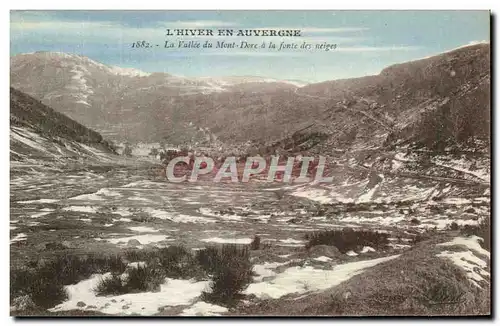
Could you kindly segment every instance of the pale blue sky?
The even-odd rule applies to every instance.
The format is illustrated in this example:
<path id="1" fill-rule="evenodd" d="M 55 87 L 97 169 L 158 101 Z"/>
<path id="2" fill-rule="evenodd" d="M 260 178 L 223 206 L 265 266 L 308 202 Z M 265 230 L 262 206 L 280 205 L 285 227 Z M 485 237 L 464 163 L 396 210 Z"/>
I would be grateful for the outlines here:
<path id="1" fill-rule="evenodd" d="M 420 58 L 439 53 L 476 41 L 489 41 L 489 12 L 485 11 L 168 11 L 11 11 L 11 55 L 37 51 L 55 51 L 82 54 L 105 64 L 136 68 L 149 72 L 167 72 L 175 75 L 194 76 L 211 76 L 250 75 L 312 82 L 375 74 L 388 65 Z M 157 48 L 135 50 L 130 48 L 132 41 L 145 40 L 155 44 L 164 44 L 166 28 L 257 29 L 271 28 L 301 29 L 304 37 L 283 39 L 288 42 L 333 43 L 339 44 L 336 51 L 288 51 L 280 53 L 270 50 L 248 50 L 236 49 L 224 51 L 214 50 L 202 51 L 195 49 L 186 50 Z M 254 37 L 238 38 L 224 38 L 237 41 L 246 40 L 262 42 L 263 38 Z M 203 41 L 209 37 L 190 38 Z M 277 42 L 279 38 L 265 38 Z M 222 40 L 213 37 L 211 41 Z M 176 37 L 168 39 L 174 41 Z"/>

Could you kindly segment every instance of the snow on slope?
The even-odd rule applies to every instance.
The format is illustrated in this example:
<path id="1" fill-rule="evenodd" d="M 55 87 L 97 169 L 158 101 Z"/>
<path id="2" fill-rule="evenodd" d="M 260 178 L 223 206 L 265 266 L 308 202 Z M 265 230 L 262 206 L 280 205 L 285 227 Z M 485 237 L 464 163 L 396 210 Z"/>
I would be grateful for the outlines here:
<path id="1" fill-rule="evenodd" d="M 278 79 L 270 78 L 255 76 L 229 76 L 225 77 L 199 77 L 195 79 L 206 82 L 212 85 L 220 87 L 228 86 L 232 86 L 240 84 L 249 83 L 284 83 L 299 87 L 305 86 L 307 83 L 299 81 L 280 80 Z"/>
<path id="2" fill-rule="evenodd" d="M 470 282 L 479 288 L 482 288 L 481 284 L 488 283 L 490 279 L 490 274 L 488 266 L 489 262 L 490 252 L 482 248 L 479 243 L 482 239 L 476 236 L 472 236 L 468 237 L 457 237 L 448 242 L 438 244 L 438 246 L 443 247 L 461 246 L 464 250 L 460 251 L 454 250 L 445 250 L 436 255 L 444 259 L 449 259 L 457 266 L 465 271 Z"/>
<path id="3" fill-rule="evenodd" d="M 112 155 L 100 149 L 76 142 L 67 140 L 59 137 L 56 140 L 48 138 L 37 133 L 32 129 L 25 127 L 18 127 L 12 126 L 10 133 L 10 152 L 13 163 L 20 162 L 34 164 L 42 164 L 46 160 L 62 162 L 69 159 L 77 160 L 86 159 L 93 159 L 108 162 L 113 161 Z"/>
<path id="4" fill-rule="evenodd" d="M 136 77 L 146 77 L 151 75 L 152 74 L 133 68 L 123 68 L 116 66 L 111 66 L 109 70 L 112 73 L 118 75 Z"/>

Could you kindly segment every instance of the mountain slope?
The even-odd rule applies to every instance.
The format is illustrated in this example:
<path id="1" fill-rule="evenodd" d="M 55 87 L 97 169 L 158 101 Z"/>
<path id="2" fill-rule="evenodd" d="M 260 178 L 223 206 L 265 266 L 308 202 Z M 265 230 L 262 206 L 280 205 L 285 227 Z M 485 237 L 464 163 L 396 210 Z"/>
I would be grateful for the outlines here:
<path id="1" fill-rule="evenodd" d="M 250 76 L 232 77 L 207 77 L 193 78 L 174 76 L 164 73 L 156 73 L 150 74 L 127 68 L 110 67 L 79 55 L 51 52 L 36 52 L 34 53 L 17 55 L 11 58 L 11 85 L 36 98 L 81 123 L 97 130 L 105 135 L 124 140 L 161 140 L 169 133 L 164 131 L 180 125 L 181 129 L 192 121 L 180 118 L 170 122 L 167 118 L 170 114 L 171 99 L 201 94 L 214 94 L 224 92 L 266 92 L 278 89 L 295 89 L 297 83 Z M 189 134 L 192 130 L 188 128 L 183 134 Z"/>
<path id="2" fill-rule="evenodd" d="M 78 161 L 82 159 L 108 159 L 114 152 L 111 146 L 104 140 L 100 134 L 84 126 L 43 104 L 37 100 L 11 87 L 10 92 L 10 143 L 11 161 L 35 164 L 43 164 L 50 162 Z"/>
<path id="3" fill-rule="evenodd" d="M 478 44 L 464 47 L 432 57 L 391 66 L 383 70 L 379 75 L 311 84 L 300 87 L 292 83 L 255 77 L 191 78 L 173 76 L 163 73 L 150 74 L 126 71 L 106 66 L 81 56 L 44 52 L 11 57 L 11 80 L 13 85 L 80 122 L 114 139 L 137 141 L 164 141 L 176 144 L 189 142 L 208 143 L 214 139 L 233 145 L 252 141 L 256 144 L 272 144 L 280 140 L 288 140 L 296 131 L 306 128 L 304 139 L 311 135 L 326 135 L 326 140 L 306 149 L 327 154 L 338 150 L 375 148 L 397 144 L 416 144 L 442 150 L 448 145 L 461 144 L 478 140 L 488 147 L 490 116 L 490 44 Z"/>
<path id="4" fill-rule="evenodd" d="M 419 60 L 391 66 L 383 70 L 379 75 L 307 85 L 299 91 L 306 96 L 330 99 L 331 112 L 342 115 L 346 113 L 364 119 L 379 130 L 385 129 L 390 136 L 389 141 L 403 141 L 422 142 L 428 145 L 434 145 L 438 142 L 442 144 L 449 140 L 458 143 L 464 143 L 470 136 L 489 142 L 490 130 L 490 44 L 479 44 L 461 48 L 435 56 Z M 366 126 L 359 126 L 366 135 Z M 336 115 L 337 120 L 348 120 Z"/>

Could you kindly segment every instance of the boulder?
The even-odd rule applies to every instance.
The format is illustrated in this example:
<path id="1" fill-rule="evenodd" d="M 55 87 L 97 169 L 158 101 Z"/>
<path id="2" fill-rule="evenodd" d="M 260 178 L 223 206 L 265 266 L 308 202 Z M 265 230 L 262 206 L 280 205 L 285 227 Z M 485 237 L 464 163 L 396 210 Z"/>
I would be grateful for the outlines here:
<path id="1" fill-rule="evenodd" d="M 139 241 L 136 239 L 130 239 L 127 243 L 128 246 L 137 246 L 141 245 L 140 241 Z"/>
<path id="2" fill-rule="evenodd" d="M 326 256 L 331 258 L 338 257 L 342 256 L 341 252 L 334 246 L 322 245 L 318 245 L 311 247 L 309 250 L 309 256 L 314 257 Z"/>
<path id="3" fill-rule="evenodd" d="M 49 242 L 44 244 L 45 250 L 62 250 L 67 249 L 70 247 L 66 245 L 69 244 L 67 241 L 60 242 L 56 241 L 52 242 Z"/>

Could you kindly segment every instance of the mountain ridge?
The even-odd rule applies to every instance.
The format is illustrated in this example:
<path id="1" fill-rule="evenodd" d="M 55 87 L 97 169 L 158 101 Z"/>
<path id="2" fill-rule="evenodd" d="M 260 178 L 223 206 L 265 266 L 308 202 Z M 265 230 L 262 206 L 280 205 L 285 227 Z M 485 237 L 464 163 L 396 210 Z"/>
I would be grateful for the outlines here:
<path id="1" fill-rule="evenodd" d="M 387 131 L 396 134 L 391 128 L 408 130 L 407 126 L 416 124 L 422 117 L 420 113 L 431 106 L 441 107 L 447 100 L 448 95 L 475 92 L 480 99 L 480 116 L 489 122 L 489 103 L 485 103 L 480 96 L 489 90 L 489 44 L 476 44 L 459 48 L 431 57 L 389 66 L 376 75 L 308 84 L 300 88 L 281 82 L 254 82 L 252 78 L 245 83 L 222 87 L 215 77 L 200 77 L 196 80 L 159 73 L 141 77 L 136 76 L 120 77 L 105 71 L 99 63 L 86 66 L 70 61 L 74 56 L 70 55 L 60 62 L 55 62 L 50 57 L 44 61 L 43 56 L 48 54 L 36 54 L 35 59 L 23 60 L 11 58 L 11 83 L 58 110 L 114 139 L 138 141 L 165 141 L 175 143 L 176 138 L 202 143 L 209 138 L 216 138 L 229 144 L 245 143 L 249 140 L 259 143 L 273 142 L 288 137 L 297 130 L 309 125 L 314 125 L 311 131 L 325 133 L 338 140 L 347 137 L 357 129 L 379 138 Z M 482 124 L 475 123 L 475 128 L 486 131 L 481 137 L 488 137 L 489 129 Z M 191 126 L 204 130 L 204 134 L 196 135 Z M 463 107 L 455 100 L 454 106 Z M 238 81 L 238 77 L 226 77 Z M 380 144 L 387 140 L 381 138 Z"/>

